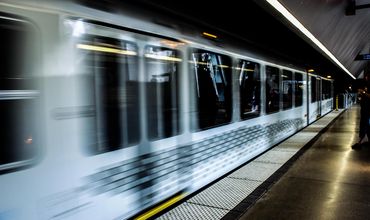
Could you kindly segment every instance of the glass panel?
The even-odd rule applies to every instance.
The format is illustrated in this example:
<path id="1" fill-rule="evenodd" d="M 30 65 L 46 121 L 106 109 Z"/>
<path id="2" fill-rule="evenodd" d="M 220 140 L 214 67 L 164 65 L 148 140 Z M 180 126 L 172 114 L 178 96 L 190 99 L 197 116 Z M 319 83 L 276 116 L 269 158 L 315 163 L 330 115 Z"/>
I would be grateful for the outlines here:
<path id="1" fill-rule="evenodd" d="M 266 66 L 266 113 L 273 113 L 279 111 L 280 95 L 279 71 L 279 69 L 275 67 L 267 66 Z"/>
<path id="2" fill-rule="evenodd" d="M 36 61 L 35 36 L 34 28 L 28 23 L 2 17 L 0 19 L 0 31 L 1 35 L 0 54 L 1 65 L 0 66 L 0 120 L 1 124 L 0 131 L 0 170 L 19 167 L 23 165 L 27 165 L 29 160 L 33 159 L 37 155 L 40 143 L 38 134 L 39 128 L 35 125 L 39 125 L 37 110 L 36 111 L 39 93 L 33 74 L 33 65 Z"/>
<path id="3" fill-rule="evenodd" d="M 237 71 L 239 75 L 240 97 L 240 104 L 241 118 L 246 119 L 254 117 L 259 116 L 260 112 L 260 64 L 244 60 L 240 60 L 238 64 Z"/>
<path id="4" fill-rule="evenodd" d="M 148 126 L 148 135 L 151 140 L 169 137 L 179 134 L 180 125 L 179 118 L 178 87 L 178 71 L 180 67 L 181 57 L 180 59 L 178 51 L 161 47 L 147 46 L 145 50 L 145 82 L 147 98 Z"/>
<path id="5" fill-rule="evenodd" d="M 323 100 L 331 98 L 331 82 L 326 80 L 322 80 L 323 87 L 322 88 L 322 98 Z"/>
<path id="6" fill-rule="evenodd" d="M 311 79 L 311 101 L 312 103 L 317 101 L 317 87 L 316 83 L 317 83 L 316 77 L 312 76 L 310 77 Z"/>
<path id="7" fill-rule="evenodd" d="M 0 69 L 0 89 L 29 89 L 33 88 L 33 85 L 30 85 L 29 82 L 33 68 L 33 63 L 37 61 L 33 59 L 35 58 L 32 54 L 35 49 L 32 43 L 33 30 L 26 22 L 22 22 L 4 19 L 0 19 L 1 42 L 0 47 L 0 58 L 1 62 Z"/>
<path id="8" fill-rule="evenodd" d="M 96 123 L 95 132 L 97 143 L 92 143 L 97 153 L 101 153 L 122 148 L 139 142 L 139 98 L 139 94 L 137 48 L 135 44 L 128 42 L 110 38 L 97 36 L 86 36 L 85 40 L 82 40 L 77 46 L 80 50 L 80 55 L 84 63 L 84 70 L 86 81 L 90 83 L 91 90 L 85 93 L 94 94 L 90 103 L 95 103 Z"/>
<path id="9" fill-rule="evenodd" d="M 191 70 L 195 77 L 197 104 L 198 109 L 197 113 L 198 117 L 197 125 L 193 125 L 193 129 L 204 129 L 216 126 L 230 122 L 231 118 L 231 107 L 232 103 L 231 90 L 231 59 L 230 57 L 203 50 L 194 50 L 191 54 Z"/>
<path id="10" fill-rule="evenodd" d="M 35 101 L 32 99 L 18 99 L 14 100 L 0 100 L 0 114 L 1 118 L 0 137 L 0 165 L 8 163 L 30 159 L 36 155 L 39 140 L 36 135 L 37 129 L 36 123 L 33 121 L 36 114 L 35 105 L 34 107 Z M 1 99 L 1 92 L 0 97 Z"/>
<path id="11" fill-rule="evenodd" d="M 302 106 L 303 102 L 303 88 L 304 90 L 303 78 L 302 74 L 295 72 L 295 107 Z"/>
<path id="12" fill-rule="evenodd" d="M 292 108 L 292 98 L 293 93 L 292 90 L 293 88 L 292 73 L 291 71 L 283 70 L 283 74 L 281 75 L 282 83 L 283 101 L 283 110 Z"/>

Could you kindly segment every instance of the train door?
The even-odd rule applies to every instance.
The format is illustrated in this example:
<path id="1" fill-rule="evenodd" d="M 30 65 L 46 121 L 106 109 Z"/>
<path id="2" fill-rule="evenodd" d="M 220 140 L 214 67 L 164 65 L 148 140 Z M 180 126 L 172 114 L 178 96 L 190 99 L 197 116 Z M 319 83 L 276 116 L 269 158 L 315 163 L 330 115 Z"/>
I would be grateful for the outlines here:
<path id="1" fill-rule="evenodd" d="M 332 88 L 332 81 L 328 79 L 322 78 L 321 81 L 321 98 L 322 96 L 321 105 L 321 115 L 324 115 L 331 111 L 333 108 Z"/>

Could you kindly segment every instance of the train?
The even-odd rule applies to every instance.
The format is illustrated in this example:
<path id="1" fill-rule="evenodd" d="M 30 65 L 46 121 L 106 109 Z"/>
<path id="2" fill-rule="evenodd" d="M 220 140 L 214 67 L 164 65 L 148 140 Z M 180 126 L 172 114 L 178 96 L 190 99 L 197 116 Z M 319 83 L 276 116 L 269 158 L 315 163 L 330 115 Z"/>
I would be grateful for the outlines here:
<path id="1" fill-rule="evenodd" d="M 112 11 L 89 7 L 76 1 L 1 0 L 0 5 L 1 58 L 0 73 L 0 196 L 0 219 L 129 219 L 177 195 L 191 195 L 231 171 L 271 148 L 333 110 L 333 80 L 308 72 L 306 68 L 296 67 L 275 61 L 236 45 L 217 43 L 202 35 L 178 30 L 170 26 L 165 26 L 120 10 Z"/>

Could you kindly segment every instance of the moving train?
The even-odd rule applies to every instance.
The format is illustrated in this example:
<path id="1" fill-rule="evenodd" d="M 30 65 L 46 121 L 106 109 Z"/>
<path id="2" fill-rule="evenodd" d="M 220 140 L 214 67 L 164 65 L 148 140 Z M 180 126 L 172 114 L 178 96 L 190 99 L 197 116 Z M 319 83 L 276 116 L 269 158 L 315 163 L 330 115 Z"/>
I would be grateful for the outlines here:
<path id="1" fill-rule="evenodd" d="M 190 34 L 128 14 L 101 10 L 71 1 L 1 0 L 0 5 L 1 59 L 0 72 L 0 210 L 0 219 L 128 219 L 176 195 L 189 195 L 272 147 L 329 112 L 333 109 L 333 81 L 308 72 L 304 69 L 278 63 L 251 52 L 246 48 L 216 44 L 207 38 Z"/>

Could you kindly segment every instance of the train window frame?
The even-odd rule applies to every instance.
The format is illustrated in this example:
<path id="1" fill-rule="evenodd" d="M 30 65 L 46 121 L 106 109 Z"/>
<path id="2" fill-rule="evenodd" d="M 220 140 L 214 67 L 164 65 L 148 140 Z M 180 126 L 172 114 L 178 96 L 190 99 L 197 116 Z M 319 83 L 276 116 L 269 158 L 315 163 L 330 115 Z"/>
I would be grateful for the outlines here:
<path id="1" fill-rule="evenodd" d="M 147 44 L 144 48 L 144 78 L 149 77 L 149 73 L 153 78 L 144 80 L 145 82 L 144 86 L 145 88 L 147 124 L 147 134 L 148 140 L 153 141 L 161 139 L 168 138 L 182 134 L 181 126 L 182 126 L 181 110 L 180 91 L 181 93 L 180 82 L 180 74 L 184 57 L 181 50 L 157 45 Z M 167 66 L 167 70 L 166 74 L 153 74 L 148 72 L 150 63 L 147 61 L 155 61 L 159 62 L 162 61 L 161 65 L 168 64 L 173 66 Z M 162 109 L 159 109 L 159 103 L 166 103 L 170 102 L 170 107 Z M 171 51 L 175 54 L 159 54 L 159 52 L 153 49 L 164 51 Z M 166 94 L 166 82 L 170 83 L 168 90 Z M 151 85 L 152 83 L 155 87 L 154 91 L 150 90 Z M 157 65 L 155 71 L 161 71 Z M 154 100 L 154 104 L 150 105 L 150 100 Z M 162 91 L 162 96 L 156 95 Z M 167 93 L 171 97 L 166 98 Z M 165 112 L 172 112 L 169 114 L 165 114 Z M 159 117 L 153 117 L 154 114 Z M 154 78 L 153 76 L 159 76 Z M 176 112 L 173 112 L 174 108 Z M 161 110 L 163 114 L 160 114 Z M 176 81 L 171 81 L 173 79 Z"/>
<path id="2" fill-rule="evenodd" d="M 266 114 L 272 114 L 280 111 L 281 97 L 281 87 L 280 72 L 280 68 L 270 65 L 266 65 L 265 68 L 266 77 L 265 84 L 265 108 Z M 270 80 L 268 74 L 268 69 L 274 69 L 275 71 L 274 77 L 275 79 Z M 278 100 L 269 100 L 272 99 L 267 95 L 269 94 L 275 94 L 271 97 L 276 99 Z M 272 108 L 267 107 L 271 104 L 269 104 L 270 101 L 273 108 Z M 270 88 L 272 87 L 275 89 L 267 89 Z M 271 84 L 274 83 L 271 87 L 270 83 Z M 277 77 L 277 81 L 276 83 L 276 79 Z M 277 88 L 274 87 L 278 86 L 277 87 Z M 275 93 L 278 92 L 277 94 Z"/>
<path id="3" fill-rule="evenodd" d="M 37 81 L 37 75 L 36 66 L 39 66 L 40 53 L 39 48 L 41 39 L 39 30 L 36 24 L 26 18 L 11 14 L 0 12 L 0 28 L 3 35 L 2 47 L 9 47 L 9 50 L 2 48 L 1 51 L 5 51 L 8 61 L 12 58 L 9 54 L 9 52 L 20 54 L 19 50 L 13 48 L 15 43 L 18 49 L 22 49 L 23 61 L 17 56 L 16 68 L 23 68 L 18 70 L 17 75 L 10 69 L 1 70 L 0 81 L 0 116 L 2 123 L 2 127 L 7 129 L 0 131 L 0 145 L 3 146 L 0 153 L 0 174 L 16 171 L 26 168 L 35 164 L 40 161 L 42 146 L 40 120 L 40 112 L 38 108 L 40 106 L 40 88 Z M 14 138 L 20 136 L 13 133 L 27 134 L 18 140 Z M 8 31 L 8 38 L 4 37 L 5 30 Z M 3 43 L 7 40 L 16 42 L 14 43 Z M 20 43 L 20 39 L 16 36 L 22 37 L 23 42 Z M 17 35 L 15 31 L 22 32 Z M 3 63 L 7 62 L 6 58 Z M 12 145 L 11 148 L 6 146 Z"/>
<path id="4" fill-rule="evenodd" d="M 231 56 L 210 50 L 194 47 L 190 47 L 188 51 L 189 67 L 188 73 L 193 82 L 192 94 L 195 114 L 191 122 L 191 130 L 194 132 L 206 130 L 232 123 L 232 110 L 233 106 L 232 89 L 232 72 L 233 59 Z M 206 84 L 201 88 L 199 81 L 201 80 L 198 73 L 201 64 L 206 67 L 200 70 L 206 71 L 207 67 L 209 71 L 215 71 L 213 68 L 221 68 L 216 70 L 221 72 L 216 79 L 211 75 L 215 73 L 210 73 L 211 82 L 211 86 L 214 90 L 214 94 L 209 94 L 211 95 L 201 99 L 201 93 L 207 94 Z M 221 80 L 222 81 L 220 86 L 224 87 L 226 84 L 226 89 L 222 91 L 225 94 L 218 96 L 218 89 L 216 80 Z M 204 59 L 208 59 L 210 62 L 197 61 L 198 58 Z M 218 108 L 224 104 L 225 108 L 223 110 Z M 222 63 L 214 66 L 214 61 Z M 208 106 L 213 106 L 215 107 L 214 111 Z M 223 73 L 225 68 L 227 70 L 227 74 Z M 208 68 L 210 63 L 213 69 Z M 224 102 L 220 101 L 219 98 L 224 100 Z M 201 56 L 197 58 L 195 54 Z M 207 79 L 203 77 L 203 82 Z M 219 111 L 224 111 L 224 115 Z"/>
<path id="5" fill-rule="evenodd" d="M 283 106 L 283 110 L 288 110 L 292 108 L 293 108 L 293 71 L 285 69 L 283 69 L 281 73 L 282 94 L 283 98 L 282 99 Z M 286 85 L 285 81 L 288 81 L 289 84 L 287 89 Z"/>
<path id="6" fill-rule="evenodd" d="M 237 66 L 235 71 L 238 75 L 239 93 L 240 115 L 240 120 L 246 120 L 257 117 L 261 116 L 261 64 L 259 63 L 243 59 L 237 59 Z M 246 65 L 254 65 L 253 70 L 248 68 Z M 244 84 L 253 85 L 251 86 L 255 88 L 249 88 L 251 87 Z M 245 83 L 246 79 L 250 82 Z M 243 93 L 243 90 L 248 93 Z M 247 73 L 254 72 L 251 74 Z M 245 73 L 249 75 L 246 76 Z M 245 100 L 250 100 L 249 102 Z"/>
<path id="7" fill-rule="evenodd" d="M 92 143 L 87 143 L 89 152 L 95 155 L 114 151 L 133 146 L 139 143 L 141 138 L 140 107 L 139 100 L 132 103 L 126 103 L 126 100 L 139 97 L 140 91 L 139 66 L 139 46 L 134 42 L 118 38 L 93 34 L 85 34 L 76 41 L 77 55 L 86 57 L 90 56 L 91 60 L 84 61 L 82 71 L 86 71 L 86 74 L 80 74 L 81 76 L 88 77 L 87 81 L 92 84 L 90 89 L 93 96 L 91 101 L 94 107 L 94 123 Z M 99 70 L 104 70 L 108 68 L 104 65 L 110 62 L 116 63 L 115 67 L 109 65 L 114 73 L 108 74 Z M 114 85 L 109 86 L 109 90 L 105 91 L 104 83 L 114 82 Z M 111 136 L 111 132 L 106 129 L 114 130 L 115 135 Z M 133 123 L 128 121 L 136 121 L 136 126 L 132 128 Z M 131 111 L 127 109 L 131 107 L 138 111 Z M 106 108 L 111 109 L 112 112 L 105 112 Z M 134 73 L 130 72 L 132 68 L 137 70 Z M 138 77 L 133 80 L 127 80 L 131 77 Z M 90 63 L 92 68 L 87 67 Z M 108 118 L 109 123 L 104 119 Z M 130 81 L 133 85 L 129 86 Z M 99 67 L 103 65 L 104 69 Z M 133 56 L 132 60 L 128 59 Z M 133 61 L 133 64 L 128 63 Z M 133 94 L 129 93 L 131 90 Z M 114 97 L 112 99 L 112 92 Z"/>

